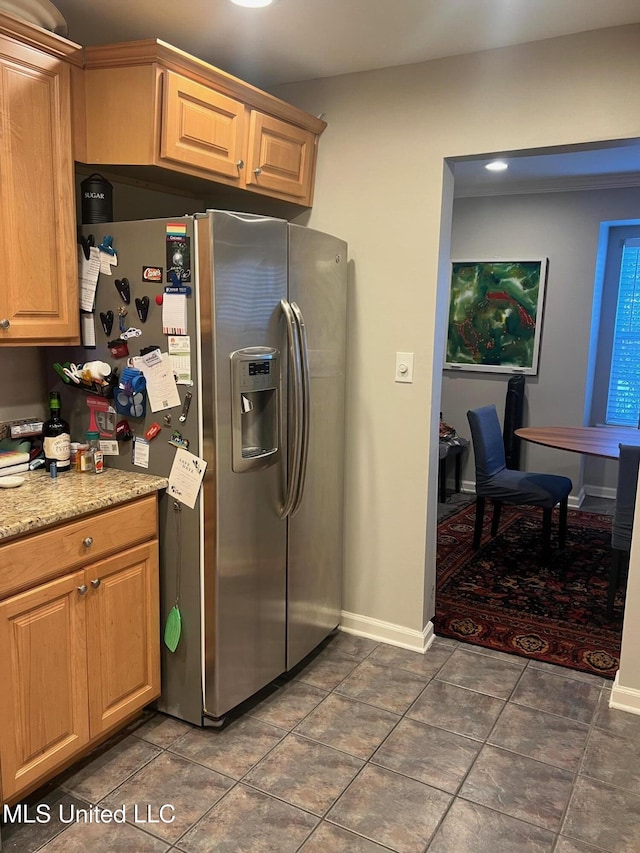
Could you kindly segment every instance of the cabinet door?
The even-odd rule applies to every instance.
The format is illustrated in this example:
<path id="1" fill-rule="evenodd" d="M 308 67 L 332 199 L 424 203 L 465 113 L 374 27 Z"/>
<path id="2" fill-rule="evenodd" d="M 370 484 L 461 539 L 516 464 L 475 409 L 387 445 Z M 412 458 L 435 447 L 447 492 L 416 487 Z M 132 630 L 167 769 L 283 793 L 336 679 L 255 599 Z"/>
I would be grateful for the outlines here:
<path id="1" fill-rule="evenodd" d="M 0 289 L 0 343 L 77 343 L 79 322 L 72 149 L 71 142 L 70 69 L 63 61 L 25 46 L 0 37 L 0 256 L 2 260 L 2 285 Z"/>
<path id="2" fill-rule="evenodd" d="M 272 195 L 276 194 L 292 198 L 301 203 L 310 204 L 312 199 L 312 184 L 315 160 L 316 137 L 311 132 L 256 111 L 251 111 L 250 122 L 246 180 L 247 185 L 253 188 L 259 187 L 267 191 Z"/>
<path id="3" fill-rule="evenodd" d="M 160 693 L 158 555 L 157 541 L 153 541 L 94 564 L 85 570 L 85 582 L 89 589 L 87 596 L 87 655 L 88 667 L 90 732 L 92 738 L 111 728 L 158 697 Z"/>
<path id="4" fill-rule="evenodd" d="M 163 102 L 160 156 L 162 160 L 170 160 L 218 176 L 223 176 L 236 183 L 240 183 L 245 108 L 243 104 L 216 92 L 203 85 L 166 70 L 163 76 Z"/>
<path id="5" fill-rule="evenodd" d="M 77 572 L 4 601 L 0 605 L 0 745 L 2 793 L 5 799 L 39 781 L 80 750 L 89 740 L 86 671 L 85 625 L 85 596 L 82 592 L 83 572 Z"/>

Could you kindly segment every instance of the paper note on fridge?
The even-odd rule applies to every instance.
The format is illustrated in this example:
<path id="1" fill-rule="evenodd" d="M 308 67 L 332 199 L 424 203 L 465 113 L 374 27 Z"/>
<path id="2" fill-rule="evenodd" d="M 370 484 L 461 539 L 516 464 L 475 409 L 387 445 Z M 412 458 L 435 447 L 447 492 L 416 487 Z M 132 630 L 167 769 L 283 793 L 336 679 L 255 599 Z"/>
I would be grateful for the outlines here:
<path id="1" fill-rule="evenodd" d="M 185 295 L 164 293 L 163 297 L 162 308 L 162 322 L 164 334 L 179 335 L 187 335 L 187 299 Z"/>
<path id="2" fill-rule="evenodd" d="M 84 254 L 82 247 L 79 247 L 78 255 L 79 261 L 80 301 L 80 309 L 91 313 L 94 309 L 95 296 L 99 273 L 100 273 L 100 253 L 97 247 L 90 247 L 90 253 L 88 261 Z"/>
<path id="3" fill-rule="evenodd" d="M 178 448 L 169 476 L 168 494 L 177 500 L 193 509 L 196 502 L 207 465 L 206 461 L 184 449 Z"/>
<path id="4" fill-rule="evenodd" d="M 146 380 L 146 389 L 151 410 L 155 412 L 181 405 L 180 398 L 168 353 L 160 353 L 156 350 L 144 356 L 133 358 L 134 366 L 142 371 Z"/>

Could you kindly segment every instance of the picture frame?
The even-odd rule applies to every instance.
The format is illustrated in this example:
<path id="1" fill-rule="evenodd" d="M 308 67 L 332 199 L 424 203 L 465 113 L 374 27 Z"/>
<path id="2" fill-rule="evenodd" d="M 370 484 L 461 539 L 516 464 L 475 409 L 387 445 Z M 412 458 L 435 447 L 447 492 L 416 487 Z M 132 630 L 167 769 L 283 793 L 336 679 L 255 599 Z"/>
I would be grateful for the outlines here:
<path id="1" fill-rule="evenodd" d="M 448 322 L 444 369 L 537 375 L 548 262 L 548 257 L 527 260 L 489 259 L 456 260 L 451 262 Z"/>

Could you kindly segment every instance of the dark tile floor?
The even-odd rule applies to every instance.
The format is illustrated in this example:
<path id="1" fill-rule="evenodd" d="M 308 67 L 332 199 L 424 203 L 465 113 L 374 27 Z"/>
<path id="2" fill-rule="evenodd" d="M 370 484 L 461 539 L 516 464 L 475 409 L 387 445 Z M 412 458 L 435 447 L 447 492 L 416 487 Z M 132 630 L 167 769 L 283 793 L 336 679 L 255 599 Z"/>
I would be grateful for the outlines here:
<path id="1" fill-rule="evenodd" d="M 611 681 L 438 638 L 424 655 L 338 632 L 293 678 L 284 679 L 242 709 L 223 729 L 199 729 L 153 712 L 32 798 L 51 805 L 51 823 L 3 827 L 3 852 L 92 853 L 160 853 L 169 849 L 189 853 L 385 853 L 543 853 L 640 852 L 640 717 L 608 709 Z M 126 809 L 127 823 L 59 822 L 71 818 L 73 808 Z M 156 818 L 164 804 L 174 807 L 161 813 L 173 822 L 140 822 Z"/>

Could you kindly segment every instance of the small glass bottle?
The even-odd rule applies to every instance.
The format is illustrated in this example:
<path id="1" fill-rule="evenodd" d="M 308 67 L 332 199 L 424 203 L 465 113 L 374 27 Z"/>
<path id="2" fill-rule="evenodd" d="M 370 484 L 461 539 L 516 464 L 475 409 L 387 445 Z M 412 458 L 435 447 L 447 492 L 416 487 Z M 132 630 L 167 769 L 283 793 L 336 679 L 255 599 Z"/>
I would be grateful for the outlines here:
<path id="1" fill-rule="evenodd" d="M 100 447 L 99 432 L 95 431 L 90 431 L 86 433 L 89 446 L 89 454 L 92 458 L 92 469 L 94 473 L 98 474 L 103 472 L 104 468 L 103 453 Z"/>

